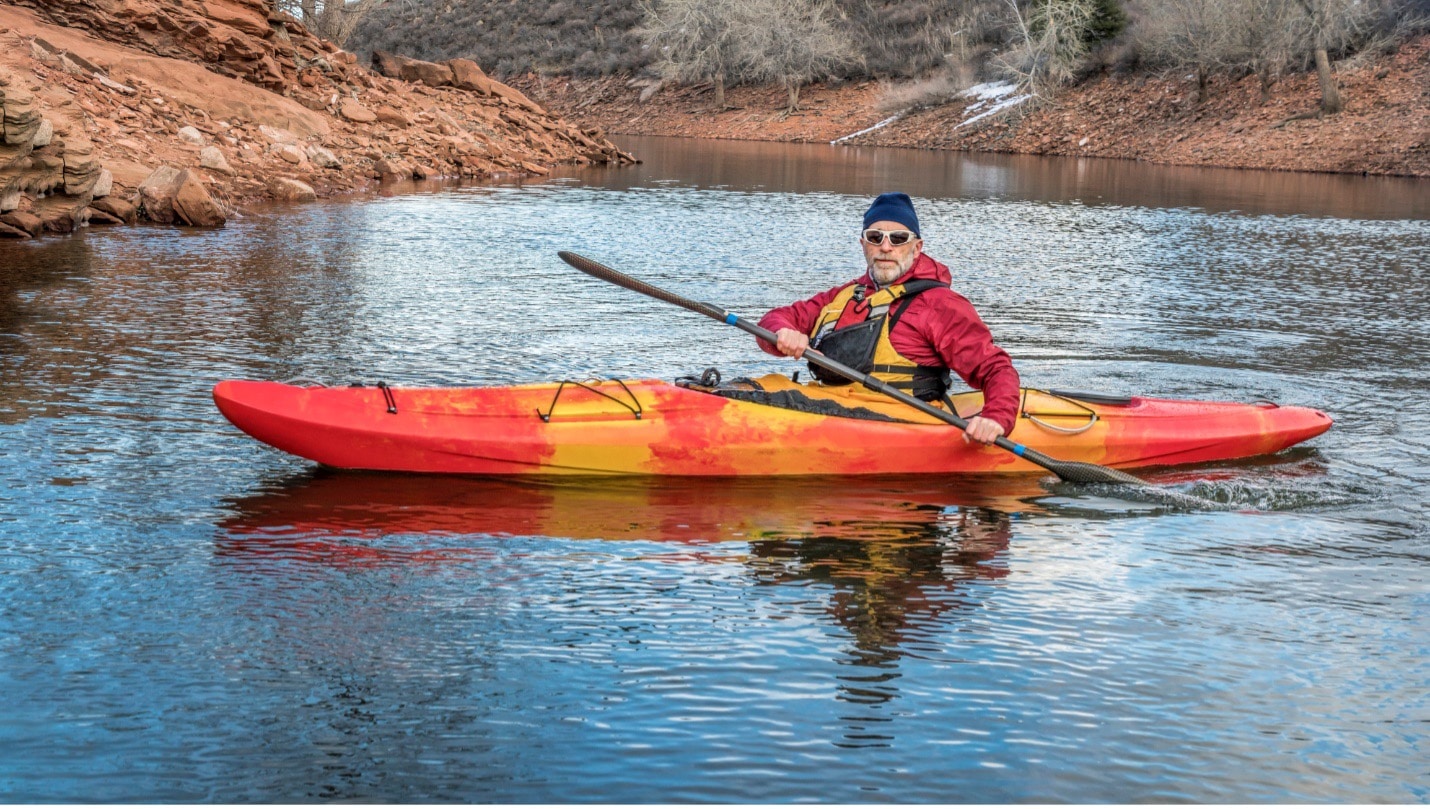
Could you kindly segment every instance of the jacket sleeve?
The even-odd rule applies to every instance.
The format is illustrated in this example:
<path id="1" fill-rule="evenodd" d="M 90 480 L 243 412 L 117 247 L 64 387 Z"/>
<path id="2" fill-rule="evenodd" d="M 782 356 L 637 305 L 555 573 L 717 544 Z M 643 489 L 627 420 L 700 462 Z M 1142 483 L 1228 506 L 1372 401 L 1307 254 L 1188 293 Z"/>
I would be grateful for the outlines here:
<path id="1" fill-rule="evenodd" d="M 760 326 L 775 333 L 782 328 L 790 328 L 808 335 L 813 328 L 820 312 L 842 290 L 853 282 L 834 287 L 808 299 L 777 308 L 765 314 L 759 321 Z M 767 353 L 777 356 L 783 356 L 773 344 L 761 339 L 757 338 L 758 346 Z"/>
<path id="2" fill-rule="evenodd" d="M 971 387 L 983 392 L 985 401 L 981 415 L 1001 425 L 1006 435 L 1012 433 L 1016 421 L 1020 395 L 1020 378 L 1008 354 L 994 343 L 991 333 L 970 302 L 956 293 L 940 296 L 936 312 L 920 325 L 945 365 Z"/>

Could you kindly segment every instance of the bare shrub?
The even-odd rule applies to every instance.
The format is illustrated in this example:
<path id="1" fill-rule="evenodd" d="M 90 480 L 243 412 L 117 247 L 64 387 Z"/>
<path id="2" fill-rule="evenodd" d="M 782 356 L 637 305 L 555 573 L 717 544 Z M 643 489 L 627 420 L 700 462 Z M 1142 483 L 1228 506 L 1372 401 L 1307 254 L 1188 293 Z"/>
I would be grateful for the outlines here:
<path id="1" fill-rule="evenodd" d="M 345 45 L 358 26 L 376 9 L 388 0 L 278 0 L 276 7 L 297 17 L 309 30 L 341 47 Z"/>
<path id="2" fill-rule="evenodd" d="M 904 77 L 917 76 L 940 66 L 948 49 L 948 34 L 957 30 L 954 20 L 971 0 L 835 0 L 835 17 L 863 60 L 861 67 L 871 75 L 878 77 Z"/>
<path id="3" fill-rule="evenodd" d="M 714 84 L 716 108 L 724 109 L 726 81 L 738 79 L 744 69 L 739 38 L 745 26 L 743 3 L 739 0 L 661 0 L 645 6 L 645 20 L 636 31 L 657 55 L 654 67 L 665 78 L 686 83 L 709 81 Z"/>
<path id="4" fill-rule="evenodd" d="M 646 21 L 638 31 L 659 55 L 656 67 L 665 78 L 686 83 L 709 81 L 714 85 L 716 106 L 723 109 L 726 83 L 779 82 L 788 90 L 788 111 L 797 110 L 800 88 L 810 81 L 832 75 L 838 68 L 858 62 L 852 46 L 833 24 L 833 10 L 826 0 L 660 0 L 659 4 L 647 7 Z"/>
<path id="5" fill-rule="evenodd" d="M 1345 107 L 1332 66 L 1332 58 L 1379 46 L 1402 35 L 1410 6 L 1397 0 L 1142 0 L 1145 13 L 1141 15 L 1134 34 L 1139 44 L 1155 62 L 1178 68 L 1195 68 L 1199 81 L 1199 100 L 1205 100 L 1207 77 L 1213 70 L 1258 74 L 1264 100 L 1277 76 L 1289 69 L 1314 69 L 1319 77 L 1321 114 L 1333 114 Z"/>
<path id="6" fill-rule="evenodd" d="M 1155 13 L 1149 14 L 1140 27 L 1147 56 L 1155 62 L 1180 69 L 1189 68 L 1196 72 L 1198 87 L 1197 104 L 1206 102 L 1209 77 L 1214 69 L 1225 64 L 1232 47 L 1233 27 L 1227 24 L 1229 10 L 1244 0 L 1155 0 Z"/>
<path id="7" fill-rule="evenodd" d="M 799 109 L 799 94 L 802 86 L 812 81 L 829 77 L 839 69 L 858 63 L 858 57 L 850 41 L 834 24 L 832 6 L 825 0 L 748 0 L 746 26 L 741 35 L 743 78 L 754 82 L 773 81 L 783 84 L 787 92 L 788 104 L 785 112 L 791 113 Z"/>
<path id="8" fill-rule="evenodd" d="M 1332 69 L 1330 56 L 1332 52 L 1339 51 L 1364 42 L 1373 28 L 1375 13 L 1375 4 L 1361 0 L 1291 0 L 1293 7 L 1301 12 L 1298 39 L 1303 47 L 1310 51 L 1315 67 L 1321 92 L 1320 109 L 1323 114 L 1336 114 L 1344 108 L 1344 102 Z"/>
<path id="9" fill-rule="evenodd" d="M 958 64 L 927 78 L 898 84 L 887 83 L 882 87 L 877 104 L 880 112 L 886 114 L 923 109 L 949 103 L 961 92 L 973 84 L 974 68 L 965 64 Z"/>
<path id="10" fill-rule="evenodd" d="M 1317 50 L 1325 50 L 1327 69 L 1361 51 L 1383 49 L 1407 36 L 1430 30 L 1430 0 L 1218 0 L 1221 11 L 1208 19 L 1221 27 L 1214 50 L 1191 49 L 1211 56 L 1191 56 L 1151 41 L 1169 37 L 1173 22 L 1189 14 L 1177 5 L 1188 0 L 1077 0 L 1017 0 L 821 0 L 827 18 L 851 58 L 820 65 L 830 79 L 863 77 L 914 82 L 909 88 L 897 83 L 892 91 L 938 98 L 944 75 L 969 70 L 971 83 L 1003 77 L 1016 78 L 1046 94 L 1060 82 L 1086 77 L 1091 71 L 1160 65 L 1184 70 L 1203 60 L 1207 74 L 1256 72 L 1266 87 L 1285 71 L 1313 69 Z M 368 0 L 279 0 L 282 8 L 305 20 L 318 34 L 341 41 L 345 32 L 326 27 L 320 12 L 337 13 L 357 25 L 344 45 L 364 58 L 377 48 L 431 61 L 467 56 L 499 76 L 535 72 L 580 75 L 640 72 L 664 60 L 661 50 L 643 33 L 651 11 L 683 0 L 549 0 L 539 3 L 516 0 Z M 747 0 L 682 1 L 711 14 Z M 749 81 L 750 65 L 725 67 L 725 83 Z M 680 81 L 718 84 L 714 71 L 703 77 L 687 76 Z M 1133 19 L 1120 35 L 1123 12 Z"/>
<path id="11" fill-rule="evenodd" d="M 1069 83 L 1075 78 L 1082 59 L 1089 51 L 1089 32 L 1099 10 L 1097 0 L 1035 0 L 1027 11 L 1020 7 L 1017 0 L 1005 0 L 1014 30 L 1013 44 L 1004 52 L 994 57 L 994 62 L 1003 73 L 1035 96 L 1047 98 L 1059 87 Z"/>

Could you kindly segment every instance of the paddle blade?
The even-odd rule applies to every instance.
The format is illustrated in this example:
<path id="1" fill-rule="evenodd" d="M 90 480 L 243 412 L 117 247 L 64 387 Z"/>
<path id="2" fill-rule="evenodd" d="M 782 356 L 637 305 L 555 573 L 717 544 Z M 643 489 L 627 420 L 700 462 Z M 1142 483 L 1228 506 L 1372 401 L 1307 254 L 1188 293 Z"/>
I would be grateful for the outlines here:
<path id="1" fill-rule="evenodd" d="M 1065 461 L 1057 460 L 1031 449 L 1025 449 L 1023 457 L 1051 471 L 1065 481 L 1077 483 L 1099 483 L 1122 484 L 1138 486 L 1149 486 L 1147 482 L 1130 474 L 1112 468 L 1085 462 Z"/>
<path id="2" fill-rule="evenodd" d="M 569 265 L 582 272 L 605 281 L 656 299 L 661 300 L 718 320 L 724 320 L 727 313 L 711 305 L 691 300 L 643 282 L 577 254 L 567 251 L 558 251 L 558 256 Z"/>

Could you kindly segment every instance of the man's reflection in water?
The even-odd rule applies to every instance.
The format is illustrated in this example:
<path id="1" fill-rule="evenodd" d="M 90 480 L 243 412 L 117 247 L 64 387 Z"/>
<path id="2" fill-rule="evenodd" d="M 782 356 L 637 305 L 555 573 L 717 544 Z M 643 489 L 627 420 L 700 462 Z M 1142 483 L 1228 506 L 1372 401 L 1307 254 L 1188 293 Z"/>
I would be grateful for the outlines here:
<path id="1" fill-rule="evenodd" d="M 889 737 L 868 727 L 892 721 L 885 705 L 898 696 L 899 661 L 906 655 L 940 654 L 940 639 L 961 614 L 981 606 L 980 585 L 1006 577 L 1013 514 L 1034 507 L 1026 498 L 1040 490 L 1035 483 L 961 481 L 947 486 L 895 480 L 845 482 L 838 498 L 831 498 L 828 482 L 794 481 L 711 484 L 670 482 L 560 484 L 318 472 L 278 480 L 266 490 L 233 502 L 216 543 L 216 553 L 257 569 L 300 561 L 349 567 L 492 564 L 496 551 L 487 543 L 463 543 L 461 536 L 545 536 L 595 540 L 662 541 L 681 548 L 673 553 L 642 556 L 684 563 L 703 558 L 694 548 L 731 541 L 747 543 L 749 551 L 739 554 L 757 586 L 816 584 L 828 589 L 828 596 L 806 595 L 853 639 L 841 659 L 838 698 L 862 710 L 844 717 L 849 745 L 887 744 Z M 417 534 L 449 537 L 439 543 L 382 543 L 385 536 Z M 711 557 L 726 564 L 731 555 L 717 552 Z"/>
<path id="2" fill-rule="evenodd" d="M 854 638 L 845 661 L 849 672 L 840 675 L 839 699 L 866 709 L 840 718 L 848 724 L 846 746 L 883 746 L 892 742 L 892 737 L 877 727 L 893 719 L 878 709 L 898 696 L 899 661 L 905 654 L 923 649 L 936 652 L 934 636 L 956 613 L 979 607 L 974 581 L 999 579 L 1009 574 L 1005 553 L 1013 533 L 1009 514 L 986 507 L 957 507 L 947 510 L 926 506 L 920 508 L 930 519 L 882 527 L 906 532 L 901 538 L 875 541 L 828 538 L 755 542 L 752 562 L 762 584 L 825 583 L 835 588 L 828 606 L 829 614 Z"/>

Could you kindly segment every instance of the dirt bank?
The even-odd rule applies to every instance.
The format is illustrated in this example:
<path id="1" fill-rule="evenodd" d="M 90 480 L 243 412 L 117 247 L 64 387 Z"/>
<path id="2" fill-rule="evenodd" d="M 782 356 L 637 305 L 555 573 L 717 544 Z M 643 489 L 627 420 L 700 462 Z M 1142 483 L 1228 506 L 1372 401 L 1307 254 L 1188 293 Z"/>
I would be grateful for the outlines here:
<path id="1" fill-rule="evenodd" d="M 0 0 L 0 236 L 25 238 L 47 232 L 67 232 L 90 223 L 151 222 L 219 226 L 233 210 L 252 200 L 310 198 L 357 191 L 383 179 L 541 174 L 557 163 L 621 163 L 633 160 L 596 133 L 580 131 L 463 59 L 441 64 L 395 61 L 386 76 L 358 64 L 355 57 L 310 34 L 293 18 L 275 11 L 271 0 L 138 0 L 117 4 L 88 0 Z"/>
<path id="2" fill-rule="evenodd" d="M 1430 177 L 1430 37 L 1422 37 L 1401 47 L 1397 53 L 1337 65 L 1347 110 L 1334 116 L 1315 117 L 1319 93 L 1314 74 L 1289 76 L 1276 83 L 1263 102 L 1257 77 L 1214 79 L 1206 103 L 1197 104 L 1195 77 L 1102 76 L 1066 91 L 1049 104 L 1016 104 L 1001 114 L 971 120 L 992 106 L 992 101 L 962 96 L 942 105 L 902 113 L 898 119 L 842 143 L 919 148 L 1135 159 L 1167 164 Z M 726 94 L 730 110 L 714 110 L 710 88 L 664 88 L 650 96 L 646 86 L 621 79 L 581 80 L 527 78 L 511 82 L 554 111 L 574 121 L 613 133 L 829 143 L 882 123 L 898 111 L 879 108 L 884 89 L 874 82 L 808 88 L 803 95 L 804 111 L 783 115 L 784 93 L 781 88 L 733 88 Z"/>

